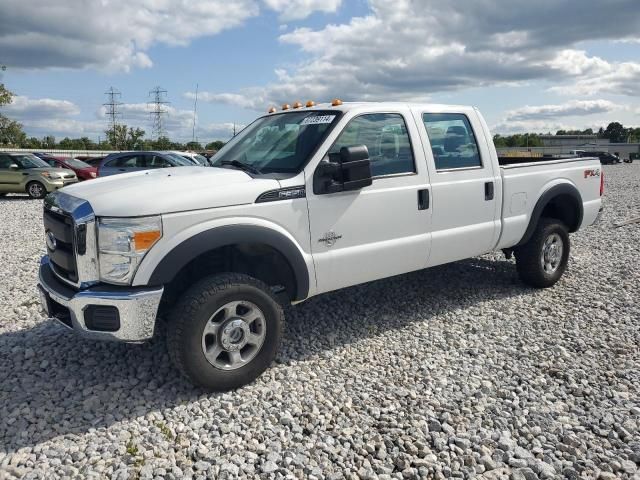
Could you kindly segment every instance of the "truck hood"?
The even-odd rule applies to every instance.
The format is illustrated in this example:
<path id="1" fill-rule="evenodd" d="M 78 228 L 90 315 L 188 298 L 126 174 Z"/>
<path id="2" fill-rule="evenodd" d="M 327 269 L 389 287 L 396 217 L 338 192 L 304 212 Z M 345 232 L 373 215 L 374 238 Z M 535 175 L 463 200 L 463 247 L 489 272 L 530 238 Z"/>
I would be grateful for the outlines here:
<path id="1" fill-rule="evenodd" d="M 260 194 L 266 191 L 279 188 L 279 181 L 271 179 L 255 179 L 243 171 L 222 168 L 206 167 L 176 167 L 114 175 L 72 185 L 64 188 L 64 193 L 89 201 L 96 215 L 122 217 L 153 215 L 192 210 L 253 203 Z"/>

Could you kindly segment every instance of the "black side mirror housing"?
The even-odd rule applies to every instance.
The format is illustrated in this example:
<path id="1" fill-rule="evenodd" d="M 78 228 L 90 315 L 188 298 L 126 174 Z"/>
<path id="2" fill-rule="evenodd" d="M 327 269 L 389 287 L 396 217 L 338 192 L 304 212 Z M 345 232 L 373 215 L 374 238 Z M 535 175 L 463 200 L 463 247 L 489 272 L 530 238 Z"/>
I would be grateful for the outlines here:
<path id="1" fill-rule="evenodd" d="M 358 146 L 342 147 L 338 154 L 330 154 L 328 159 L 323 160 L 318 166 L 314 175 L 314 193 L 319 194 L 333 193 L 347 191 L 358 190 L 372 184 L 372 179 L 369 155 L 367 147 L 363 144 Z"/>

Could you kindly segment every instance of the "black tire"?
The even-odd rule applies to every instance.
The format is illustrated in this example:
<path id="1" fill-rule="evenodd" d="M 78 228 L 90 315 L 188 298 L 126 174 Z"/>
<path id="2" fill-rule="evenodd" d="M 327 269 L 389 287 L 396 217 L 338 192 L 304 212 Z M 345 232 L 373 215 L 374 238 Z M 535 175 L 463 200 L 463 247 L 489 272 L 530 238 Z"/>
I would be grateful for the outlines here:
<path id="1" fill-rule="evenodd" d="M 560 278 L 566 269 L 570 252 L 570 241 L 567 227 L 559 220 L 548 218 L 541 218 L 530 240 L 525 244 L 515 249 L 516 265 L 520 279 L 526 284 L 536 288 L 547 288 L 553 286 Z M 559 262 L 556 268 L 551 270 L 553 264 L 549 264 L 549 269 L 545 269 L 544 257 L 545 241 L 559 238 L 562 243 L 562 251 L 559 256 Z"/>
<path id="2" fill-rule="evenodd" d="M 35 181 L 30 181 L 26 186 L 26 191 L 30 197 L 36 199 L 40 199 L 44 198 L 47 194 L 47 190 L 41 182 Z"/>
<path id="3" fill-rule="evenodd" d="M 206 277 L 189 288 L 178 301 L 169 316 L 167 328 L 167 343 L 170 356 L 177 368 L 193 383 L 208 390 L 222 391 L 237 388 L 253 381 L 266 369 L 275 358 L 281 342 L 284 323 L 284 314 L 282 308 L 266 284 L 248 275 L 233 273 L 226 273 Z M 256 350 L 255 356 L 247 363 L 233 370 L 225 370 L 217 367 L 208 360 L 204 352 L 204 330 L 212 319 L 212 315 L 224 306 L 234 301 L 244 301 L 249 302 L 258 308 L 264 319 L 263 325 L 266 329 L 263 342 Z M 219 342 L 219 335 L 215 341 Z"/>

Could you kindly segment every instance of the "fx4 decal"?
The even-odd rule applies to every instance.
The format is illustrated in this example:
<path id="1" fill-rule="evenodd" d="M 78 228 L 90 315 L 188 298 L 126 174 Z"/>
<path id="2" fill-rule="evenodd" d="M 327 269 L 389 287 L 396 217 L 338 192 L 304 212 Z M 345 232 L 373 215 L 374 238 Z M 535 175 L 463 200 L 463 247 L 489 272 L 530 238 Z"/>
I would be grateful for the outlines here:
<path id="1" fill-rule="evenodd" d="M 585 179 L 589 177 L 599 177 L 600 175 L 600 169 L 589 169 L 584 171 L 584 177 Z"/>

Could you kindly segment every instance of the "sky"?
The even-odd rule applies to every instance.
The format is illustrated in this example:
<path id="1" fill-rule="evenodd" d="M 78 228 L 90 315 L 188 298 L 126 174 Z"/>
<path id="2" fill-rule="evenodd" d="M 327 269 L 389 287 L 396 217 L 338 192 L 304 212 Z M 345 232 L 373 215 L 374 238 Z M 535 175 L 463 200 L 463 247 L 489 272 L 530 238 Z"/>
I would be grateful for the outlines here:
<path id="1" fill-rule="evenodd" d="M 148 92 L 158 85 L 166 91 L 167 113 L 163 115 L 166 132 L 173 140 L 192 140 L 195 94 L 198 90 L 195 136 L 202 143 L 231 137 L 234 127 L 245 125 L 274 105 L 312 100 L 318 103 L 337 98 L 347 101 L 414 101 L 478 106 L 495 132 L 505 134 L 528 131 L 539 132 L 605 126 L 611 121 L 620 121 L 626 126 L 640 126 L 640 11 L 637 0 L 462 0 L 456 2 L 437 0 L 71 0 L 60 2 L 45 0 L 1 0 L 0 5 L 0 66 L 0 81 L 16 94 L 13 104 L 2 108 L 2 113 L 21 122 L 30 136 L 103 138 L 108 119 L 105 113 L 106 91 L 112 87 L 120 92 L 120 122 L 152 132 Z"/>

